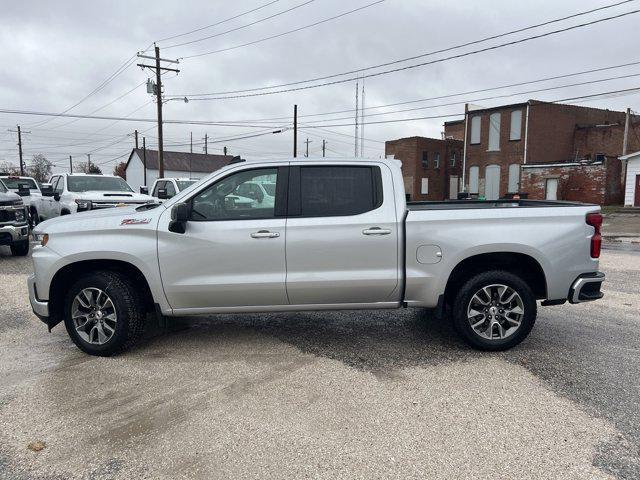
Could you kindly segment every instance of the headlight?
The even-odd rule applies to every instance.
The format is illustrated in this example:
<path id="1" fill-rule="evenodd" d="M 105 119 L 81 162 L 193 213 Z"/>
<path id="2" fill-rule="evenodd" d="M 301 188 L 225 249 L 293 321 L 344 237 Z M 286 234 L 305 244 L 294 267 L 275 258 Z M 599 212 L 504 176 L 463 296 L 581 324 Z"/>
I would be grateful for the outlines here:
<path id="1" fill-rule="evenodd" d="M 21 222 L 25 220 L 25 211 L 22 209 L 15 211 L 15 217 L 16 221 Z"/>
<path id="2" fill-rule="evenodd" d="M 34 233 L 33 235 L 36 241 L 39 242 L 41 246 L 45 246 L 48 242 L 49 238 L 49 235 L 45 233 L 40 233 L 38 234 Z"/>
<path id="3" fill-rule="evenodd" d="M 91 201 L 87 200 L 74 200 L 77 205 L 78 212 L 79 211 L 89 210 L 93 207 Z"/>

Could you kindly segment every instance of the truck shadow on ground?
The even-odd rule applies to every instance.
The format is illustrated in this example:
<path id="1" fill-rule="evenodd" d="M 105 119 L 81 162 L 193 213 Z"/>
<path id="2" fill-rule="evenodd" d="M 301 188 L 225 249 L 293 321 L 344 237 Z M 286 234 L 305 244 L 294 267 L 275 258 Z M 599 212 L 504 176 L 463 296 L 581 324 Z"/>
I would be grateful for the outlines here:
<path id="1" fill-rule="evenodd" d="M 254 332 L 271 336 L 296 348 L 303 353 L 336 360 L 354 368 L 381 374 L 403 368 L 424 365 L 432 365 L 475 358 L 482 354 L 471 349 L 459 340 L 448 321 L 436 319 L 427 309 L 407 309 L 390 311 L 378 310 L 257 314 L 222 315 L 205 318 L 188 318 L 170 319 L 171 325 L 164 332 L 157 329 L 150 336 L 178 335 L 182 342 L 190 342 L 197 339 L 198 343 L 222 336 L 232 337 L 243 332 Z"/>

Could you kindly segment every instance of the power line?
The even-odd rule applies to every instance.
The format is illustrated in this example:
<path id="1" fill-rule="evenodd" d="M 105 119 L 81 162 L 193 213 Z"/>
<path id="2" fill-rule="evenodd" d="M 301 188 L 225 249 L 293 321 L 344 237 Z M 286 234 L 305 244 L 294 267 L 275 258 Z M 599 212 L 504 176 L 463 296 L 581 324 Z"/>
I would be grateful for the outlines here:
<path id="1" fill-rule="evenodd" d="M 307 0 L 307 1 L 271 15 L 262 18 L 247 24 L 243 25 L 221 32 L 215 34 L 192 40 L 163 47 L 164 50 L 171 48 L 183 46 L 188 45 L 224 35 L 230 33 L 249 27 L 268 20 L 295 10 L 315 1 L 317 0 Z"/>
<path id="2" fill-rule="evenodd" d="M 192 55 L 181 57 L 181 59 L 186 59 L 195 58 L 236 49 L 252 45 L 280 37 L 319 25 L 345 16 L 367 8 L 383 2 L 384 0 L 376 0 L 376 1 L 355 9 L 315 22 L 311 24 L 281 33 L 243 44 L 212 51 Z M 630 2 L 634 0 L 626 0 Z"/>
<path id="3" fill-rule="evenodd" d="M 612 95 L 621 96 L 634 94 L 640 92 L 640 86 L 631 88 L 580 96 L 567 98 L 552 101 L 542 102 L 545 103 L 559 103 L 579 100 L 583 100 Z M 397 123 L 411 121 L 457 117 L 464 116 L 460 113 L 452 113 L 448 114 L 400 119 L 395 119 L 367 122 L 366 125 L 378 124 Z M 334 127 L 341 127 L 354 126 L 353 122 L 350 123 L 322 125 L 318 126 L 310 125 L 303 128 Z"/>
<path id="4" fill-rule="evenodd" d="M 393 114 L 406 112 L 450 106 L 504 98 L 533 93 L 538 93 L 572 87 L 590 85 L 615 80 L 639 77 L 640 73 L 631 74 L 601 79 L 556 86 L 512 93 L 479 98 L 459 100 L 455 102 L 404 109 L 385 112 L 373 113 L 368 114 L 369 117 Z M 328 121 L 346 120 L 352 117 L 331 118 L 333 119 L 314 120 L 308 121 L 306 125 L 313 123 Z"/>
<path id="5" fill-rule="evenodd" d="M 250 10 L 240 13 L 228 18 L 206 26 L 202 27 L 183 33 L 163 38 L 156 41 L 158 43 L 169 40 L 192 34 L 225 23 L 269 6 L 273 4 L 277 3 L 281 0 L 274 0 L 259 6 Z"/>
<path id="6" fill-rule="evenodd" d="M 300 87 L 265 92 L 259 91 L 319 81 L 349 75 L 383 67 L 461 48 L 470 45 L 484 42 L 488 40 L 505 36 L 522 31 L 563 20 L 559 19 L 471 42 L 419 55 L 355 70 L 293 82 L 270 86 L 249 89 L 219 92 L 174 95 L 178 97 L 190 96 L 192 100 L 200 100 L 192 97 L 199 97 L 221 95 L 217 97 L 206 98 L 201 100 L 216 100 L 268 95 L 308 89 L 354 81 L 358 78 L 366 78 L 379 76 L 424 66 L 473 55 L 553 35 L 620 18 L 640 12 L 640 10 L 634 10 L 628 12 L 587 22 L 540 34 L 471 51 L 434 60 L 354 77 Z M 574 16 L 583 15 L 592 11 L 575 14 Z M 241 95 L 231 95 L 237 93 L 244 93 Z M 636 0 L 625 0 L 624 3 Z M 245 92 L 259 92 L 245 94 Z M 610 6 L 601 8 L 610 8 Z"/>

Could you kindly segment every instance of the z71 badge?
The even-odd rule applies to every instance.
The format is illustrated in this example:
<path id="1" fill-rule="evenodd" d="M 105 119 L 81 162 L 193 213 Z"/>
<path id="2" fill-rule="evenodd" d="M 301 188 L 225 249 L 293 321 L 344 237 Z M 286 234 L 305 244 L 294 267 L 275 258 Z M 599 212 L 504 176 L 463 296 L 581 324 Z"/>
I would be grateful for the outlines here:
<path id="1" fill-rule="evenodd" d="M 151 218 L 128 218 L 122 220 L 120 225 L 122 226 L 131 225 L 136 225 L 147 224 L 151 222 Z"/>

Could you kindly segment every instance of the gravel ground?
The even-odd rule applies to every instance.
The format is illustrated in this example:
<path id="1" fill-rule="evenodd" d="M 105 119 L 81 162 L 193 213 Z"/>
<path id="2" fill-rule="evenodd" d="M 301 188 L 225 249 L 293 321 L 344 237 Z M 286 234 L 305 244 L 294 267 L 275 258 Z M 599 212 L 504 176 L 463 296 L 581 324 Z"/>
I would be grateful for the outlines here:
<path id="1" fill-rule="evenodd" d="M 50 335 L 30 311 L 25 284 L 31 260 L 12 258 L 0 246 L 0 479 L 214 478 L 554 478 L 640 478 L 640 296 L 640 254 L 632 251 L 605 250 L 600 267 L 608 274 L 605 299 L 591 304 L 542 308 L 532 335 L 518 348 L 499 354 L 478 353 L 459 343 L 449 327 L 419 310 L 221 316 L 177 321 L 170 332 L 152 331 L 138 349 L 111 359 L 88 357 L 77 350 L 59 326 Z"/>

